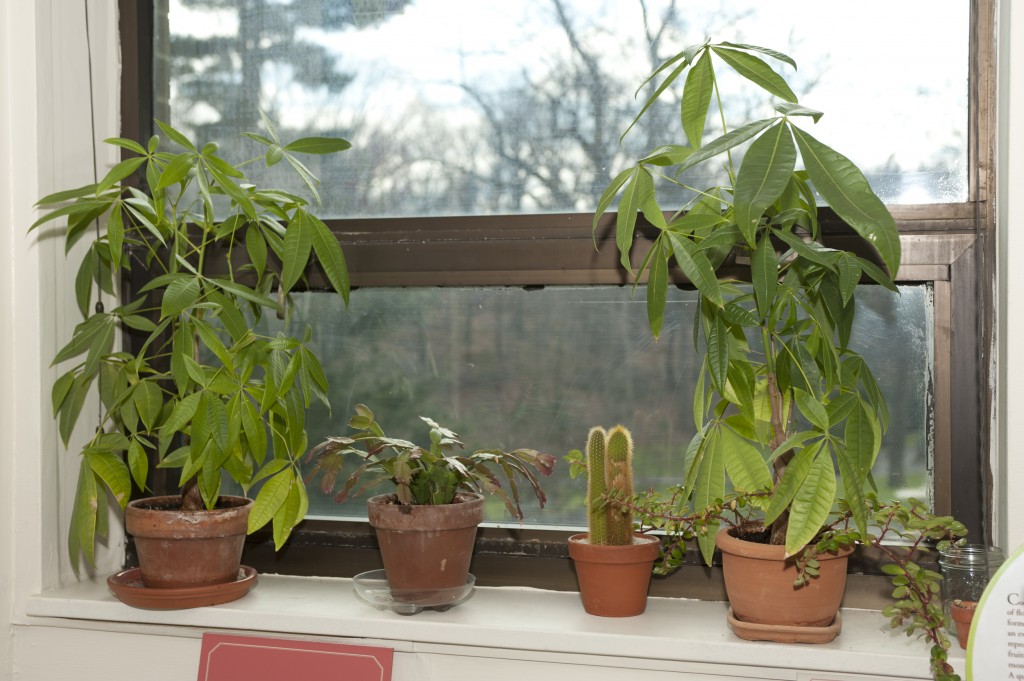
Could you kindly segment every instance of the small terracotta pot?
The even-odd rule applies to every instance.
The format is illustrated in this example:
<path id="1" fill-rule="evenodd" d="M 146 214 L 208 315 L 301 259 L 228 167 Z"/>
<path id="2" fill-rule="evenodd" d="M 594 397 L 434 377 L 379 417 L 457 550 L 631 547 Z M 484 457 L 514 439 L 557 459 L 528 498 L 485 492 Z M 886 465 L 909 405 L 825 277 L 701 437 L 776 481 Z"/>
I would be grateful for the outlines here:
<path id="1" fill-rule="evenodd" d="M 584 609 L 589 614 L 608 617 L 624 617 L 640 615 L 645 611 L 653 564 L 659 555 L 660 543 L 657 537 L 636 534 L 633 544 L 621 546 L 594 545 L 589 543 L 587 533 L 572 535 L 568 540 L 569 556 L 574 560 Z"/>
<path id="2" fill-rule="evenodd" d="M 254 500 L 241 497 L 221 496 L 215 510 L 181 511 L 181 496 L 164 496 L 130 501 L 125 512 L 126 530 L 134 539 L 140 565 L 142 583 L 149 588 L 182 588 L 227 583 L 238 578 L 248 519 Z"/>
<path id="3" fill-rule="evenodd" d="M 807 627 L 827 627 L 835 620 L 845 588 L 848 559 L 853 547 L 848 547 L 840 551 L 816 556 L 820 564 L 820 574 L 802 587 L 793 586 L 797 577 L 796 558 L 784 558 L 785 550 L 783 546 L 757 543 L 737 538 L 731 534 L 732 528 L 725 528 L 716 535 L 716 544 L 722 553 L 723 573 L 727 593 L 734 615 L 737 619 L 755 624 Z"/>
<path id="4" fill-rule="evenodd" d="M 962 649 L 967 649 L 972 622 L 976 611 L 977 602 L 971 601 L 954 600 L 951 607 L 951 615 L 955 625 L 959 644 Z"/>
<path id="5" fill-rule="evenodd" d="M 413 505 L 399 504 L 395 495 L 380 495 L 368 499 L 369 522 L 375 529 L 390 587 L 395 590 L 423 589 L 451 589 L 466 585 L 478 525 L 484 518 L 483 496 L 479 494 L 459 493 L 454 503 L 438 505 Z"/>

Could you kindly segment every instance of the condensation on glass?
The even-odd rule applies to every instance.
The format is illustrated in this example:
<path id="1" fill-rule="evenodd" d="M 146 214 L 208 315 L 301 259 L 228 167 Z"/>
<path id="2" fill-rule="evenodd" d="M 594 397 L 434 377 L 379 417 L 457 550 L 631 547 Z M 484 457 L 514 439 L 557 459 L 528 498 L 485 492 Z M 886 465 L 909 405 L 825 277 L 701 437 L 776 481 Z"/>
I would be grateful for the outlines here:
<path id="1" fill-rule="evenodd" d="M 668 104 L 656 109 L 620 144 L 619 137 L 650 91 L 633 91 L 658 62 L 686 46 L 711 39 L 768 46 L 790 54 L 800 66 L 796 72 L 780 64 L 803 103 L 826 113 L 812 134 L 853 158 L 885 202 L 905 204 L 960 202 L 967 198 L 969 3 L 962 0 L 865 0 L 856 4 L 798 0 L 784 2 L 632 0 L 333 0 L 244 0 L 158 0 L 156 115 L 204 140 L 239 146 L 238 131 L 258 129 L 260 107 L 280 123 L 286 135 L 338 134 L 354 142 L 351 152 L 309 162 L 324 182 L 324 215 L 342 217 L 473 215 L 591 211 L 609 177 L 646 152 L 671 141 L 662 131 L 678 129 L 678 111 Z M 762 95 L 725 77 L 727 110 L 771 115 Z M 702 187 L 723 179 L 693 175 L 686 180 Z M 718 134 L 722 122 L 710 116 L 707 136 Z"/>
<path id="2" fill-rule="evenodd" d="M 532 447 L 560 458 L 572 448 L 582 448 L 590 426 L 624 424 L 632 430 L 636 443 L 636 486 L 662 489 L 681 481 L 684 452 L 695 432 L 691 406 L 699 359 L 693 348 L 694 292 L 670 288 L 665 327 L 657 343 L 647 327 L 644 290 L 610 287 L 484 288 L 361 289 L 353 292 L 347 312 L 335 295 L 315 292 L 296 294 L 297 312 L 289 322 L 300 336 L 306 324 L 313 323 L 315 348 L 329 378 L 332 414 L 319 407 L 309 415 L 310 442 L 347 432 L 346 422 L 358 402 L 370 406 L 388 434 L 426 444 L 426 431 L 418 416 L 428 416 L 462 434 L 467 449 Z M 901 286 L 899 296 L 875 286 L 864 286 L 859 293 L 853 348 L 865 356 L 888 400 L 892 421 L 874 472 L 881 498 L 930 498 L 929 452 L 933 373 L 933 305 L 930 285 Z M 585 479 L 570 480 L 564 461 L 544 484 L 550 502 L 542 512 L 530 496 L 524 504 L 527 525 L 583 526 Z M 310 488 L 312 515 L 365 517 L 365 500 L 357 499 L 338 506 L 329 494 Z M 509 521 L 500 502 L 488 506 L 489 521 Z M 340 480 L 357 465 L 351 462 Z"/>

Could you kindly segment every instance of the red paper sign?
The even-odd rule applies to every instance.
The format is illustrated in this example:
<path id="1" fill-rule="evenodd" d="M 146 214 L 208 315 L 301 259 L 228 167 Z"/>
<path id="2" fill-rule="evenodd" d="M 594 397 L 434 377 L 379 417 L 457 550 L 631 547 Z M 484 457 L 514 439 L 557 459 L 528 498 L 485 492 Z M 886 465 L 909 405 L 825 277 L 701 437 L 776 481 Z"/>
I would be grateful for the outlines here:
<path id="1" fill-rule="evenodd" d="M 212 634 L 206 633 L 203 638 L 198 681 L 279 681 L 299 678 L 303 681 L 391 681 L 393 649 L 295 640 Z"/>

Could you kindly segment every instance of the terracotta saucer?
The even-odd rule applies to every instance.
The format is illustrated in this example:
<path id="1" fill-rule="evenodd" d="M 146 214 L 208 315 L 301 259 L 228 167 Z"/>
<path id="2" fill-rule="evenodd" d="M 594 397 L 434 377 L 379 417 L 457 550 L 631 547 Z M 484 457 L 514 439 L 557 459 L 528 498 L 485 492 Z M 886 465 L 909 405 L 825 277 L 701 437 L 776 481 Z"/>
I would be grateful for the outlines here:
<path id="1" fill-rule="evenodd" d="M 797 626 L 760 624 L 742 621 L 734 616 L 732 608 L 728 609 L 727 620 L 735 635 L 742 639 L 754 641 L 766 641 L 784 643 L 827 643 L 835 639 L 841 629 L 842 624 L 841 615 L 837 613 L 834 621 L 829 626 Z"/>
<path id="2" fill-rule="evenodd" d="M 128 569 L 110 576 L 107 581 L 108 586 L 117 598 L 127 605 L 139 608 L 163 610 L 168 609 L 185 609 L 219 604 L 228 602 L 241 598 L 257 583 L 257 573 L 255 569 L 247 566 L 241 566 L 237 579 L 226 583 L 194 587 L 170 588 L 149 588 L 142 585 L 140 568 Z"/>

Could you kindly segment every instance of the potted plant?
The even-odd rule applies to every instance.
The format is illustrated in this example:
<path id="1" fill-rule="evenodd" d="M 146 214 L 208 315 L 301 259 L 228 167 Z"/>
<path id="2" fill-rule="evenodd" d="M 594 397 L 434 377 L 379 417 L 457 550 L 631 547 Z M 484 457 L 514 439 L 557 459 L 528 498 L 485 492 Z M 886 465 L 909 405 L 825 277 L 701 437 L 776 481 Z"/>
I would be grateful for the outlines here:
<path id="1" fill-rule="evenodd" d="M 96 537 L 105 535 L 108 498 L 126 510 L 126 528 L 135 539 L 144 587 L 204 587 L 237 579 L 244 535 L 272 522 L 275 546 L 280 548 L 309 506 L 298 464 L 307 446 L 303 412 L 313 399 L 326 401 L 327 382 L 320 363 L 308 344 L 312 334 L 265 336 L 256 332 L 254 323 L 268 312 L 284 316 L 290 305 L 289 292 L 301 278 L 313 254 L 334 290 L 347 302 L 349 287 L 343 253 L 327 227 L 311 213 L 307 200 L 284 190 L 252 185 L 242 169 L 257 159 L 269 166 L 286 160 L 317 200 L 316 179 L 295 154 L 330 154 L 350 147 L 346 140 L 311 136 L 284 144 L 265 115 L 266 134 L 245 133 L 266 150 L 260 157 L 233 164 L 221 156 L 216 144 L 197 145 L 166 123 L 156 122 L 174 151 L 164 150 L 157 135 L 144 144 L 119 138 L 106 141 L 129 152 L 100 182 L 43 197 L 37 204 L 48 210 L 31 229 L 67 217 L 63 233 L 68 249 L 94 233 L 76 277 L 75 292 L 83 319 L 53 363 L 74 362 L 52 385 L 52 404 L 65 447 L 80 416 L 87 392 L 98 387 L 102 408 L 98 426 L 83 448 L 69 535 L 69 554 L 77 571 L 81 557 L 93 564 Z M 180 469 L 180 495 L 130 501 L 134 489 L 146 491 L 151 459 L 160 468 Z M 151 280 L 137 292 L 119 287 L 120 275 L 139 268 L 152 272 Z M 255 500 L 220 494 L 225 473 L 247 493 L 260 483 Z M 123 298 L 110 310 L 97 301 L 97 287 L 111 296 L 121 290 Z M 118 332 L 132 333 L 132 343 L 118 348 Z M 227 546 L 210 550 L 211 536 L 223 538 Z M 203 549 L 203 553 L 174 557 L 178 549 Z M 210 273 L 216 260 L 225 274 Z"/>
<path id="2" fill-rule="evenodd" d="M 792 58 L 766 47 L 708 42 L 688 48 L 665 61 L 648 80 L 667 74 L 641 109 L 638 120 L 685 74 L 680 100 L 682 140 L 656 149 L 614 178 L 600 199 L 593 229 L 616 196 L 621 195 L 614 234 L 623 266 L 630 269 L 638 210 L 657 231 L 657 238 L 639 266 L 637 278 L 646 274 L 649 323 L 656 337 L 662 326 L 671 259 L 700 294 L 695 331 L 703 358 L 692 401 L 697 434 L 688 448 L 682 493 L 699 510 L 726 496 L 728 478 L 735 491 L 757 493 L 748 500 L 762 512 L 760 523 L 719 530 L 719 520 L 712 516 L 696 539 L 708 564 L 717 545 L 722 551 L 726 586 L 736 619 L 760 626 L 808 627 L 813 637 L 836 624 L 850 546 L 838 542 L 815 556 L 820 574 L 801 588 L 794 588 L 798 559 L 808 545 L 815 545 L 838 499 L 839 478 L 855 527 L 866 538 L 869 524 L 864 492 L 888 422 L 887 406 L 867 363 L 849 347 L 858 284 L 864 277 L 892 290 L 900 261 L 899 235 L 894 220 L 852 161 L 811 136 L 796 121 L 817 122 L 822 113 L 801 104 L 785 80 L 764 59 L 795 67 Z M 774 116 L 734 123 L 719 93 L 716 60 L 776 98 Z M 686 171 L 709 162 L 722 162 L 727 177 L 722 185 L 698 189 L 688 203 L 672 214 L 664 213 L 661 199 L 666 187 L 686 185 Z M 825 246 L 818 219 L 818 195 L 860 237 L 856 252 Z M 793 613 L 790 605 L 741 602 L 744 591 L 762 597 L 805 600 L 819 611 Z M 717 101 L 722 134 L 708 142 L 702 139 L 712 101 Z M 723 263 L 749 262 L 749 279 L 724 274 Z M 750 560 L 757 566 L 755 575 L 735 577 L 735 567 Z M 754 580 L 760 584 L 771 574 L 778 579 L 771 588 L 744 589 Z M 838 585 L 826 594 L 823 587 L 833 575 Z M 876 256 L 880 266 L 861 253 Z"/>
<path id="3" fill-rule="evenodd" d="M 909 636 L 917 635 L 930 646 L 929 662 L 934 681 L 959 681 L 947 660 L 950 641 L 946 633 L 950 623 L 943 609 L 944 576 L 919 563 L 923 550 L 930 548 L 941 554 L 966 534 L 966 528 L 952 517 L 936 515 L 915 499 L 882 503 L 871 492 L 864 496 L 864 511 L 868 514 L 869 534 L 863 535 L 853 522 L 854 510 L 842 499 L 824 525 L 817 541 L 792 558 L 795 578 L 792 584 L 782 585 L 770 574 L 754 577 L 741 586 L 752 589 L 775 589 L 795 593 L 807 588 L 822 577 L 820 556 L 834 553 L 838 548 L 859 542 L 882 563 L 881 570 L 891 578 L 893 602 L 881 611 L 893 629 L 901 629 Z M 678 484 L 667 493 L 649 490 L 621 502 L 633 511 L 644 530 L 657 529 L 665 534 L 665 546 L 653 572 L 664 576 L 684 564 L 688 544 L 695 539 L 709 534 L 708 528 L 720 524 L 739 529 L 760 524 L 764 499 L 772 494 L 766 491 L 731 493 L 702 508 L 695 508 L 683 498 L 684 486 Z M 730 615 L 730 623 L 741 638 L 787 642 L 824 642 L 836 634 L 826 628 L 815 630 L 796 627 L 789 629 L 740 621 Z M 769 570 L 771 565 L 762 562 L 762 568 Z"/>
<path id="4" fill-rule="evenodd" d="M 497 495 L 515 518 L 522 519 L 518 479 L 525 480 L 543 508 L 546 498 L 536 474 L 551 475 L 555 458 L 527 448 L 506 452 L 499 449 L 483 449 L 467 454 L 459 452 L 463 446 L 458 434 L 427 417 L 421 417 L 429 429 L 429 446 L 387 436 L 369 408 L 359 404 L 348 424 L 355 432 L 348 436 L 330 437 L 312 449 L 309 456 L 316 463 L 306 480 L 321 476 L 322 491 L 332 492 L 349 456 L 359 462 L 335 497 L 339 502 L 387 481 L 395 485 L 394 493 L 373 496 L 368 501 L 369 523 L 374 526 L 392 595 L 415 592 L 419 602 L 430 602 L 430 593 L 458 589 L 466 585 L 477 527 L 484 517 L 484 493 Z M 508 482 L 503 488 L 500 476 Z"/>
<path id="5" fill-rule="evenodd" d="M 633 476 L 632 472 L 633 442 L 630 432 L 622 426 L 616 426 L 609 431 L 599 427 L 592 428 L 588 434 L 586 458 L 579 450 L 573 450 L 567 458 L 572 463 L 571 478 L 585 471 L 588 479 L 586 502 L 589 532 L 573 535 L 568 540 L 569 553 L 575 564 L 584 610 L 593 615 L 617 617 L 639 615 L 645 611 L 652 566 L 659 555 L 660 545 L 657 537 L 634 533 L 632 509 L 623 503 L 633 497 Z"/>

